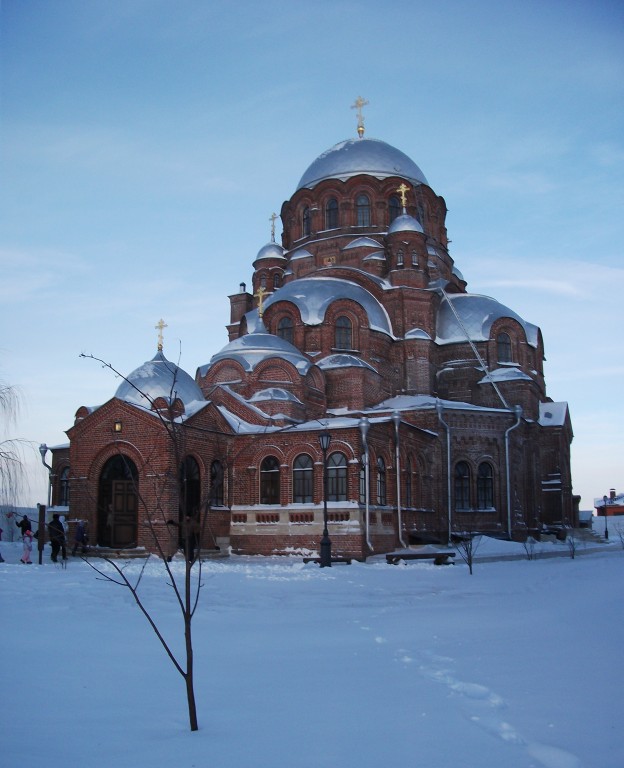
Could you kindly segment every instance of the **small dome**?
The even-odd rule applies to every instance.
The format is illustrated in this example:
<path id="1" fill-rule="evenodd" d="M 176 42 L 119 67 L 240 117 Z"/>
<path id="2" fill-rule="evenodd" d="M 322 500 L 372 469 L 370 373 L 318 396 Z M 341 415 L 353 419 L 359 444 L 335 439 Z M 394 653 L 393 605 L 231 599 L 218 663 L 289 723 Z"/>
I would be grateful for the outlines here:
<path id="1" fill-rule="evenodd" d="M 407 180 L 417 185 L 428 183 L 420 168 L 406 155 L 401 151 L 382 141 L 375 139 L 351 139 L 339 143 L 322 154 L 307 168 L 296 189 L 312 188 L 324 180 L 332 178 L 344 181 L 352 177 L 362 174 L 372 175 L 380 179 L 396 176 Z"/>
<path id="2" fill-rule="evenodd" d="M 186 409 L 193 402 L 205 400 L 203 393 L 189 374 L 166 359 L 162 351 L 158 351 L 153 359 L 146 362 L 128 375 L 127 379 L 122 382 L 115 393 L 115 397 L 126 402 L 149 409 L 152 402 L 158 398 L 164 398 L 167 402 L 172 403 L 177 399 L 181 400 Z"/>
<path id="3" fill-rule="evenodd" d="M 409 231 L 423 233 L 424 231 L 422 226 L 416 218 L 408 214 L 405 213 L 398 216 L 392 221 L 388 230 L 388 234 L 399 232 L 404 232 Z"/>
<path id="4" fill-rule="evenodd" d="M 524 320 L 515 312 L 491 297 L 475 294 L 447 294 L 445 300 L 440 304 L 437 317 L 437 332 L 436 343 L 441 344 L 457 343 L 466 341 L 467 335 L 471 341 L 485 341 L 489 339 L 491 327 L 496 320 L 504 317 L 513 319 L 522 326 L 529 344 L 534 347 L 538 347 L 538 327 Z"/>
<path id="5" fill-rule="evenodd" d="M 269 242 L 260 249 L 256 257 L 256 261 L 264 259 L 276 259 L 285 260 L 284 250 L 281 246 L 274 242 Z"/>
<path id="6" fill-rule="evenodd" d="M 295 366 L 301 375 L 305 375 L 308 371 L 312 364 L 296 347 L 287 341 L 265 331 L 251 332 L 230 342 L 211 358 L 210 363 L 199 368 L 199 375 L 204 376 L 213 365 L 221 360 L 230 359 L 239 363 L 245 371 L 250 372 L 259 364 L 268 358 L 278 358 L 283 359 Z"/>

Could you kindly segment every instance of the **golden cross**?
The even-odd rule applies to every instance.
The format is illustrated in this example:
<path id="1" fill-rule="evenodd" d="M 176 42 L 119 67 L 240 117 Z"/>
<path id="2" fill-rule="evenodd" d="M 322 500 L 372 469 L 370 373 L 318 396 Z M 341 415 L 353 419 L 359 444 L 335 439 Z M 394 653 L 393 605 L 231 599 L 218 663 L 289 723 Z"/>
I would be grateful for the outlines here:
<path id="1" fill-rule="evenodd" d="M 402 207 L 405 209 L 406 205 L 406 196 L 407 190 L 408 192 L 410 188 L 403 182 L 396 191 L 400 193 Z"/>
<path id="2" fill-rule="evenodd" d="M 358 96 L 355 102 L 351 107 L 353 109 L 357 109 L 358 122 L 357 131 L 360 138 L 362 138 L 364 134 L 364 118 L 362 112 L 362 108 L 370 103 L 366 100 L 359 96 Z"/>
<path id="3" fill-rule="evenodd" d="M 263 296 L 267 293 L 266 289 L 261 285 L 256 292 L 255 296 L 258 300 L 258 313 L 260 319 L 263 315 Z"/>
<path id="4" fill-rule="evenodd" d="M 274 213 L 268 218 L 271 222 L 271 241 L 275 243 L 275 222 L 279 217 Z"/>
<path id="5" fill-rule="evenodd" d="M 163 334 L 162 332 L 164 328 L 168 327 L 162 318 L 161 318 L 154 328 L 159 331 L 158 338 L 158 351 L 163 351 Z"/>

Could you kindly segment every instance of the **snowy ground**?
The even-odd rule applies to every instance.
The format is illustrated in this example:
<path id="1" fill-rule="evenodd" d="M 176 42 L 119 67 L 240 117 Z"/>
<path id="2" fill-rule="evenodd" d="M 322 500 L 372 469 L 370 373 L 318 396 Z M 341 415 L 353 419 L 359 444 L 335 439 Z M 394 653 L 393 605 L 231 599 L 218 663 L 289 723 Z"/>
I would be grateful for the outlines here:
<path id="1" fill-rule="evenodd" d="M 46 560 L 43 567 L 19 565 L 20 544 L 0 543 L 6 563 L 0 564 L 1 643 L 0 765 L 13 767 L 148 768 L 316 768 L 401 766 L 451 768 L 622 768 L 624 764 L 624 691 L 620 678 L 624 643 L 624 549 L 614 535 L 608 550 L 584 548 L 582 556 L 476 563 L 473 577 L 461 560 L 454 566 L 438 567 L 424 563 L 390 566 L 382 558 L 323 570 L 294 558 L 237 558 L 204 564 L 202 599 L 194 622 L 200 731 L 190 734 L 182 682 L 127 592 L 104 582 L 84 563 L 73 558 L 65 571 Z M 141 586 L 166 635 L 180 649 L 182 642 L 180 623 L 158 560 L 149 563 Z M 476 554 L 486 556 L 523 548 L 484 540 Z M 548 544 L 537 548 L 566 553 L 565 545 Z M 138 574 L 138 562 L 127 567 Z"/>

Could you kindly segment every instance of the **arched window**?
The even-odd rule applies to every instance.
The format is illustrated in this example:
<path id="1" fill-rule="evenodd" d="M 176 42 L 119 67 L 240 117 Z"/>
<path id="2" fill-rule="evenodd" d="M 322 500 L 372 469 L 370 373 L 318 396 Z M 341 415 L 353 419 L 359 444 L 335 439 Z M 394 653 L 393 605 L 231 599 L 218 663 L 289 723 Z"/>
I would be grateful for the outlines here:
<path id="1" fill-rule="evenodd" d="M 455 467 L 455 509 L 466 510 L 470 509 L 470 469 L 467 463 L 462 461 L 457 463 Z"/>
<path id="2" fill-rule="evenodd" d="M 313 462 L 311 456 L 302 454 L 296 457 L 293 466 L 293 503 L 312 503 L 313 499 Z"/>
<path id="3" fill-rule="evenodd" d="M 65 467 L 62 471 L 60 475 L 59 482 L 59 497 L 58 504 L 61 506 L 69 506 L 69 467 Z"/>
<path id="4" fill-rule="evenodd" d="M 216 460 L 211 463 L 210 478 L 211 478 L 210 499 L 210 504 L 213 506 L 224 506 L 224 498 L 223 467 L 220 461 Z"/>
<path id="5" fill-rule="evenodd" d="M 260 469 L 260 504 L 279 504 L 280 500 L 280 469 L 278 460 L 273 456 L 268 456 L 262 461 Z"/>
<path id="6" fill-rule="evenodd" d="M 377 503 L 380 505 L 386 505 L 387 501 L 386 492 L 386 468 L 385 463 L 382 457 L 377 458 Z"/>
<path id="7" fill-rule="evenodd" d="M 494 506 L 493 481 L 493 470 L 491 465 L 487 462 L 483 462 L 478 466 L 477 483 L 477 504 L 479 509 L 492 509 Z"/>
<path id="8" fill-rule="evenodd" d="M 267 278 L 265 273 L 260 274 L 260 287 L 266 289 L 267 283 Z"/>
<path id="9" fill-rule="evenodd" d="M 497 358 L 499 362 L 512 362 L 512 349 L 510 336 L 506 333 L 499 333 L 497 337 Z"/>
<path id="10" fill-rule="evenodd" d="M 391 223 L 400 215 L 402 210 L 399 198 L 396 196 L 391 196 L 388 201 L 389 223 Z"/>
<path id="11" fill-rule="evenodd" d="M 307 205 L 303 210 L 302 217 L 302 233 L 303 237 L 309 236 L 311 232 L 311 214 L 310 209 Z"/>
<path id="12" fill-rule="evenodd" d="M 273 290 L 277 290 L 281 285 L 281 278 L 279 273 L 275 273 L 273 277 Z"/>
<path id="13" fill-rule="evenodd" d="M 328 501 L 347 501 L 347 461 L 345 456 L 341 453 L 336 452 L 329 456 L 327 464 L 327 495 Z"/>
<path id="14" fill-rule="evenodd" d="M 370 201 L 367 195 L 361 193 L 356 199 L 357 226 L 366 227 L 371 226 L 371 212 Z"/>
<path id="15" fill-rule="evenodd" d="M 398 249 L 397 254 L 397 267 L 402 268 L 404 265 L 404 254 L 403 249 Z"/>
<path id="16" fill-rule="evenodd" d="M 352 349 L 352 324 L 350 318 L 343 316 L 341 316 L 336 319 L 335 326 L 335 349 L 349 350 Z"/>
<path id="17" fill-rule="evenodd" d="M 418 254 L 417 252 L 414 248 L 411 253 L 411 261 L 412 267 L 418 267 Z"/>
<path id="18" fill-rule="evenodd" d="M 326 202 L 325 213 L 325 229 L 331 229 L 338 228 L 339 224 L 339 212 L 338 203 L 335 198 L 331 198 Z"/>
<path id="19" fill-rule="evenodd" d="M 286 316 L 279 319 L 277 330 L 277 336 L 287 341 L 292 344 L 294 338 L 293 323 L 290 317 Z"/>

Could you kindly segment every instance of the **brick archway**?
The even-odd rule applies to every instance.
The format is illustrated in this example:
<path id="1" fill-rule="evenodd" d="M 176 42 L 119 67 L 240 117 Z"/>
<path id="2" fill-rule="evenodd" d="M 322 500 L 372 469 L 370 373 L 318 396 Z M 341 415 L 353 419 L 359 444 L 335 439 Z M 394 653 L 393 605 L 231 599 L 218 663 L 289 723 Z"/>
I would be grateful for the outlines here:
<path id="1" fill-rule="evenodd" d="M 97 531 L 97 545 L 109 547 L 132 547 L 137 545 L 138 475 L 135 463 L 126 455 L 115 455 L 107 461 L 101 471 L 98 484 Z"/>

